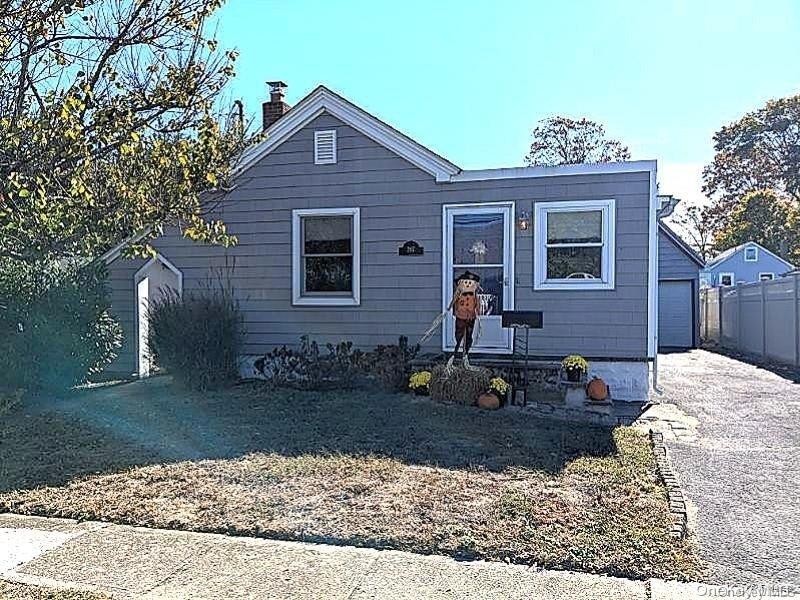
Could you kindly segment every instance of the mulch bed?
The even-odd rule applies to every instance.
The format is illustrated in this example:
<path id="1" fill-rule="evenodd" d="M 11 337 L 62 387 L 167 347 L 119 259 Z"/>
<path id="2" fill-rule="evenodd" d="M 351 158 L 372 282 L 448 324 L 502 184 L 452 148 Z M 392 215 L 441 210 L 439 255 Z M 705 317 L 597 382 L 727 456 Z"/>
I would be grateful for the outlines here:
<path id="1" fill-rule="evenodd" d="M 473 559 L 487 559 L 640 578 L 698 579 L 703 572 L 691 540 L 671 540 L 667 498 L 646 436 L 631 428 L 606 429 L 541 420 L 510 410 L 486 412 L 470 407 L 438 404 L 406 395 L 358 392 L 324 393 L 271 390 L 255 384 L 217 393 L 195 394 L 175 390 L 164 380 L 86 392 L 65 402 L 58 410 L 19 408 L 11 414 L 0 451 L 6 452 L 6 481 L 0 485 L 0 509 L 19 513 L 111 521 L 137 525 L 395 549 Z"/>

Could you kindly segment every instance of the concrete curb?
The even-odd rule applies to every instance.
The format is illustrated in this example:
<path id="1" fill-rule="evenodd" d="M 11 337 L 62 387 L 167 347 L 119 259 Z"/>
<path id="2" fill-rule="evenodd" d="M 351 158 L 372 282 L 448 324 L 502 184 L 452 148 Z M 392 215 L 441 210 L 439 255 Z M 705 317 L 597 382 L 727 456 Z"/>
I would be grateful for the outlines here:
<path id="1" fill-rule="evenodd" d="M 686 501 L 672 466 L 668 449 L 664 441 L 664 434 L 650 429 L 649 435 L 656 462 L 658 473 L 667 490 L 669 506 L 671 517 L 670 535 L 676 539 L 681 539 L 686 536 L 688 519 Z"/>

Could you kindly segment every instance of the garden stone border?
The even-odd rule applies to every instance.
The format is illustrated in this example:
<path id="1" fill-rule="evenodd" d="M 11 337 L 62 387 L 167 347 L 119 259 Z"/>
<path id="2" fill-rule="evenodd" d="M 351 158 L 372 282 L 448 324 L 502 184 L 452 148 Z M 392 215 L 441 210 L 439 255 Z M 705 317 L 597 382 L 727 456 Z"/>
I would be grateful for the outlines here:
<path id="1" fill-rule="evenodd" d="M 669 507 L 671 517 L 670 536 L 676 539 L 681 539 L 686 536 L 688 519 L 686 501 L 672 466 L 668 449 L 664 441 L 664 434 L 650 429 L 649 435 L 656 462 L 657 470 L 662 481 L 667 488 Z"/>

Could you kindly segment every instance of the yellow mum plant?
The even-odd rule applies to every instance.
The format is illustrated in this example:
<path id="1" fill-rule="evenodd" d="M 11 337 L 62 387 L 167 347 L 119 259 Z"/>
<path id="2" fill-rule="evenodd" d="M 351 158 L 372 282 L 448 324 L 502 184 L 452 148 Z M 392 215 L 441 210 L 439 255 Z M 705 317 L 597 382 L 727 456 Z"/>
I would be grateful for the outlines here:
<path id="1" fill-rule="evenodd" d="M 409 388 L 413 390 L 422 389 L 428 387 L 431 379 L 431 372 L 427 371 L 413 372 L 409 380 Z"/>
<path id="2" fill-rule="evenodd" d="M 495 377 L 490 380 L 490 390 L 495 391 L 501 395 L 505 395 L 511 386 L 501 377 Z"/>
<path id="3" fill-rule="evenodd" d="M 569 355 L 562 360 L 562 365 L 565 370 L 572 371 L 580 371 L 585 373 L 588 369 L 588 363 L 582 356 L 578 355 Z"/>

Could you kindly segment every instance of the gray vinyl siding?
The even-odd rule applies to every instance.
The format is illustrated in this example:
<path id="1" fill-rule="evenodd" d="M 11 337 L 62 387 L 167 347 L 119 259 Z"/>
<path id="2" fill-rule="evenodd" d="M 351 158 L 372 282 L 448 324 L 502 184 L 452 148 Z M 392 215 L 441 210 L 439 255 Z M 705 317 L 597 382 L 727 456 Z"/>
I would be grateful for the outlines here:
<path id="1" fill-rule="evenodd" d="M 658 273 L 659 281 L 666 280 L 683 280 L 692 282 L 692 303 L 683 309 L 692 314 L 693 332 L 693 345 L 696 345 L 699 338 L 699 277 L 700 269 L 697 263 L 693 260 L 659 228 L 658 239 L 659 252 L 658 257 Z"/>
<path id="2" fill-rule="evenodd" d="M 533 202 L 614 198 L 616 202 L 616 290 L 606 291 L 533 291 L 533 231 L 516 232 L 516 308 L 544 311 L 544 328 L 532 334 L 531 345 L 539 356 L 561 356 L 576 351 L 588 357 L 644 358 L 647 354 L 647 321 L 649 172 L 495 180 L 437 184 L 433 177 L 333 117 L 323 113 L 242 175 L 237 188 L 218 211 L 231 233 L 238 237 L 238 245 L 228 249 L 194 244 L 173 234 L 162 237 L 155 245 L 183 273 L 185 292 L 199 287 L 214 266 L 235 265 L 229 270 L 245 316 L 245 353 L 259 354 L 281 345 L 296 345 L 300 336 L 306 333 L 321 342 L 349 340 L 364 348 L 395 342 L 401 334 L 415 342 L 442 309 L 442 205 L 515 200 L 517 213 L 524 210 L 533 215 Z M 361 207 L 361 305 L 356 307 L 292 307 L 291 211 L 295 209 Z M 127 337 L 132 338 L 134 292 L 132 279 L 137 265 L 121 259 L 111 265 L 116 310 L 126 328 Z M 315 166 L 313 159 L 313 131 L 324 127 L 337 129 L 338 163 Z M 400 257 L 397 248 L 407 240 L 415 240 L 425 247 L 424 256 Z M 426 345 L 426 351 L 440 351 L 442 338 L 438 334 Z M 118 363 L 123 371 L 133 367 L 133 351 Z"/>
<path id="3" fill-rule="evenodd" d="M 697 279 L 699 275 L 699 266 L 680 249 L 663 231 L 659 230 L 658 238 L 659 252 L 658 256 L 659 272 L 659 279 Z"/>

